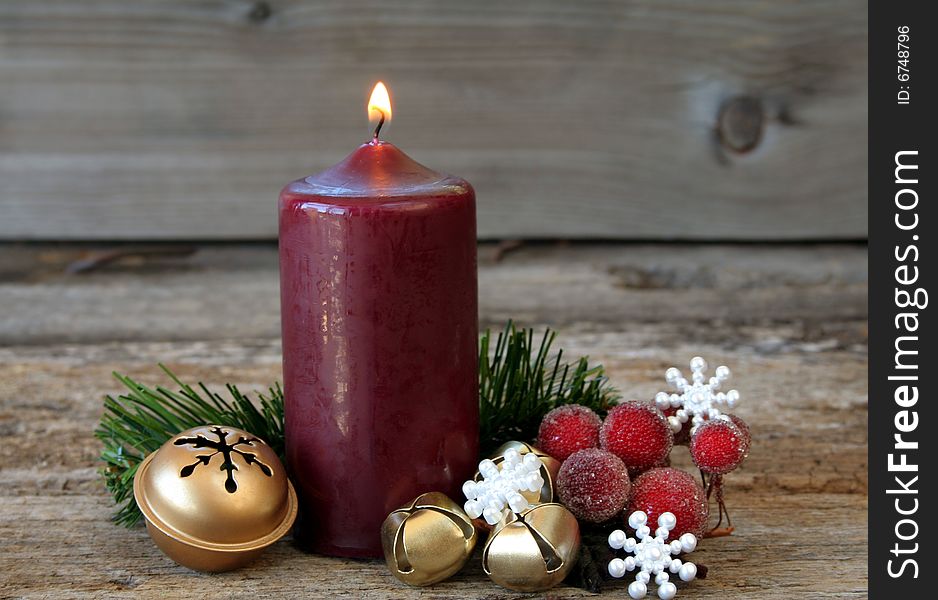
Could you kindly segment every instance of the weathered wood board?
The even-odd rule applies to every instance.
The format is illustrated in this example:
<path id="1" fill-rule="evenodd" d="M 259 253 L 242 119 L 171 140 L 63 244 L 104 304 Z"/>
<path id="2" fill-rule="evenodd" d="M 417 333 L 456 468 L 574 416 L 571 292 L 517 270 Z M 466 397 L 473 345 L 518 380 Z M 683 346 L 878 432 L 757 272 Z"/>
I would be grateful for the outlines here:
<path id="1" fill-rule="evenodd" d="M 727 478 L 727 492 L 736 531 L 732 537 L 705 540 L 693 556 L 711 569 L 709 577 L 680 590 L 681 597 L 707 599 L 867 598 L 867 505 L 866 248 L 825 246 L 778 248 L 715 246 L 699 249 L 652 246 L 523 246 L 494 262 L 492 247 L 482 247 L 480 270 L 483 322 L 495 325 L 512 314 L 526 323 L 559 326 L 561 345 L 572 355 L 589 354 L 606 365 L 614 382 L 630 397 L 649 398 L 664 385 L 663 370 L 698 353 L 734 369 L 734 383 L 744 394 L 738 413 L 753 425 L 754 445 L 746 464 Z M 497 588 L 485 578 L 476 560 L 452 580 L 424 591 L 409 589 L 392 578 L 381 562 L 339 560 L 301 553 L 284 539 L 248 569 L 215 576 L 197 574 L 174 565 L 152 545 L 143 529 L 124 530 L 107 521 L 113 506 L 95 473 L 98 445 L 90 434 L 101 412 L 101 395 L 121 391 L 109 373 L 116 369 L 155 384 L 161 382 L 154 364 L 161 360 L 187 379 L 259 389 L 280 377 L 280 350 L 276 327 L 277 286 L 272 247 L 199 247 L 189 256 L 120 259 L 86 275 L 64 275 L 61 268 L 86 254 L 84 248 L 0 248 L 0 567 L 0 598 L 456 598 L 587 597 L 584 591 L 563 586 L 546 595 L 522 595 Z M 608 585 L 601 597 L 626 598 L 624 586 Z M 688 466 L 688 456 L 675 452 L 677 465 Z"/>
<path id="2" fill-rule="evenodd" d="M 402 2 L 249 0 L 7 1 L 0 3 L 0 239 L 273 239 L 276 234 L 276 194 L 284 183 L 336 162 L 367 136 L 364 106 L 371 84 L 380 77 L 391 85 L 396 115 L 387 137 L 428 165 L 467 177 L 479 192 L 479 234 L 484 238 L 700 239 L 712 240 L 864 239 L 867 231 L 867 8 L 864 0 L 799 3 L 768 0 L 636 0 L 631 2 L 543 0 L 452 2 L 424 0 Z"/>

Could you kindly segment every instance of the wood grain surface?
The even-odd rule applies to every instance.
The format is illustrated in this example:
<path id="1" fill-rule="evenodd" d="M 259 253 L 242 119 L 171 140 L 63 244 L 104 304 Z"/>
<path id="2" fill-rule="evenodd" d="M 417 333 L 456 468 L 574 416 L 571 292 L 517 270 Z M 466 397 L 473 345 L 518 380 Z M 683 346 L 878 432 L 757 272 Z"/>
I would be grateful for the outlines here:
<path id="1" fill-rule="evenodd" d="M 337 162 L 367 137 L 364 106 L 371 84 L 380 77 L 390 83 L 396 117 L 386 136 L 421 162 L 470 179 L 479 194 L 479 234 L 484 238 L 555 238 L 756 240 L 864 239 L 867 231 L 867 8 L 864 0 L 828 0 L 808 3 L 765 0 L 633 0 L 411 1 L 163 0 L 7 0 L 0 4 L 0 239 L 274 239 L 276 195 L 285 183 Z"/>
<path id="2" fill-rule="evenodd" d="M 682 587 L 681 598 L 867 598 L 866 424 L 867 415 L 866 250 L 860 245 L 775 248 L 716 246 L 700 249 L 659 246 L 525 246 L 503 255 L 490 245 L 481 248 L 480 283 L 483 322 L 495 325 L 511 314 L 528 324 L 558 326 L 561 344 L 570 355 L 589 354 L 606 365 L 613 380 L 629 398 L 649 399 L 664 386 L 663 371 L 698 354 L 731 367 L 743 398 L 737 412 L 751 424 L 755 443 L 743 468 L 727 477 L 727 498 L 737 530 L 731 537 L 704 540 L 693 557 L 711 570 L 707 578 Z M 280 378 L 280 348 L 276 328 L 276 275 L 272 247 L 194 247 L 188 253 L 124 255 L 80 276 L 62 273 L 70 265 L 91 265 L 88 247 L 3 248 L 0 252 L 0 553 L 0 598 L 467 598 L 586 597 L 587 592 L 563 585 L 547 594 L 524 595 L 499 589 L 483 575 L 477 559 L 453 579 L 425 591 L 408 588 L 391 577 L 382 562 L 342 560 L 303 554 L 287 539 L 275 544 L 254 566 L 222 575 L 200 575 L 175 565 L 159 552 L 141 528 L 126 531 L 108 522 L 113 506 L 95 471 L 99 446 L 90 434 L 101 412 L 101 395 L 121 391 L 109 374 L 116 369 L 152 384 L 163 383 L 154 364 L 162 360 L 186 379 L 258 390 Z M 627 598 L 624 585 L 609 582 L 600 597 Z M 673 452 L 678 466 L 690 465 L 685 449 Z"/>

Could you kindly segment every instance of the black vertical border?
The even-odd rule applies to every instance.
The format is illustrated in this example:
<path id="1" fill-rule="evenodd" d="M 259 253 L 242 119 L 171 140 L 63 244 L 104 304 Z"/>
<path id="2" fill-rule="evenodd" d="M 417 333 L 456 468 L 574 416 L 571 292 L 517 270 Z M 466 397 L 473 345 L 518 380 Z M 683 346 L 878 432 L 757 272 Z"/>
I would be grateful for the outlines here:
<path id="1" fill-rule="evenodd" d="M 931 217 L 934 198 L 934 122 L 928 115 L 936 109 L 930 81 L 935 75 L 938 20 L 934 18 L 936 5 L 906 0 L 872 0 L 869 5 L 869 309 L 869 598 L 934 597 L 938 592 L 926 591 L 938 585 L 938 564 L 933 561 L 935 509 L 933 495 L 924 489 L 938 485 L 934 468 L 934 440 L 938 433 L 934 404 L 938 401 L 930 383 L 938 382 L 929 305 L 923 309 L 897 307 L 896 288 L 912 291 L 917 286 L 938 293 L 932 285 L 938 266 L 934 260 L 934 237 L 938 236 L 938 223 Z M 907 452 L 909 462 L 918 464 L 916 494 L 897 495 L 888 491 L 898 489 L 897 474 L 907 482 L 910 474 L 888 471 L 889 453 L 896 454 L 897 414 L 905 408 L 895 402 L 896 387 L 905 383 L 918 386 L 918 404 L 905 410 L 917 411 L 918 427 L 902 436 L 919 444 L 919 449 Z M 911 335 L 895 325 L 898 313 L 915 310 L 919 318 L 918 341 L 904 345 L 919 352 L 904 361 L 918 363 L 918 370 L 895 370 L 897 336 Z M 918 151 L 912 158 L 918 165 L 918 182 L 911 185 L 896 184 L 896 153 L 903 151 Z M 909 81 L 899 81 L 898 35 L 900 26 L 909 26 Z M 913 187 L 919 198 L 917 207 L 910 211 L 898 210 L 894 198 L 901 189 Z M 919 279 L 914 285 L 897 285 L 897 268 L 904 264 L 918 267 Z M 898 538 L 896 526 L 904 517 L 916 521 L 917 537 L 904 541 Z M 914 577 L 910 566 L 897 578 L 888 573 L 890 559 L 895 572 L 907 557 L 917 561 L 918 577 Z M 907 225 L 915 212 L 920 220 L 915 230 L 903 231 L 896 224 L 897 212 Z M 918 375 L 918 381 L 901 382 L 888 379 L 894 375 Z M 914 498 L 919 499 L 916 514 L 903 516 L 897 510 L 914 507 Z M 907 522 L 900 527 L 902 535 L 909 536 L 916 528 Z M 909 91 L 909 104 L 900 104 L 899 90 Z M 897 543 L 902 550 L 915 549 L 913 554 L 895 554 Z M 918 248 L 918 261 L 911 260 L 916 252 L 906 250 L 911 246 Z M 938 302 L 938 294 L 928 302 Z"/>

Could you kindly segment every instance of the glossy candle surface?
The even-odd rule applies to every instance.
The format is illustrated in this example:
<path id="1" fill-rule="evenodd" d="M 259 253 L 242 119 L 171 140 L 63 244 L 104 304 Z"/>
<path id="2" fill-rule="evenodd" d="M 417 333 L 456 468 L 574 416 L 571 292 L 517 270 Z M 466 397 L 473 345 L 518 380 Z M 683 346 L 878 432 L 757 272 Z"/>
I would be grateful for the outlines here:
<path id="1" fill-rule="evenodd" d="M 301 516 L 295 533 L 304 546 L 321 553 L 343 556 L 381 556 L 380 526 L 387 514 L 424 492 L 441 491 L 457 499 L 462 482 L 472 476 L 478 457 L 477 308 L 475 194 L 467 181 L 431 171 L 385 141 L 365 144 L 326 172 L 290 183 L 281 193 L 279 205 L 281 293 L 287 463 L 300 496 Z"/>

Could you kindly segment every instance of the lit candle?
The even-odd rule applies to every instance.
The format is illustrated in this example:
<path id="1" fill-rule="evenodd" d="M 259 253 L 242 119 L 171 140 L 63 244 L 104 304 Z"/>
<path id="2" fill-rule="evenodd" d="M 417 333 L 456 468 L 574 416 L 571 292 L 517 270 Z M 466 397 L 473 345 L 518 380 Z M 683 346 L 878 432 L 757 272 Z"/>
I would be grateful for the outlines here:
<path id="1" fill-rule="evenodd" d="M 296 535 L 310 549 L 333 556 L 380 556 L 380 524 L 389 512 L 424 492 L 441 491 L 458 498 L 461 482 L 472 475 L 478 450 L 476 225 L 474 190 L 465 180 L 430 170 L 379 137 L 381 126 L 392 117 L 387 89 L 379 82 L 367 107 L 374 126 L 374 138 L 327 171 L 288 184 L 281 193 L 279 206 L 281 294 L 287 461 L 302 502 Z"/>

